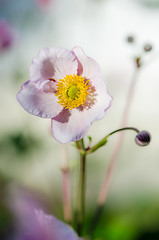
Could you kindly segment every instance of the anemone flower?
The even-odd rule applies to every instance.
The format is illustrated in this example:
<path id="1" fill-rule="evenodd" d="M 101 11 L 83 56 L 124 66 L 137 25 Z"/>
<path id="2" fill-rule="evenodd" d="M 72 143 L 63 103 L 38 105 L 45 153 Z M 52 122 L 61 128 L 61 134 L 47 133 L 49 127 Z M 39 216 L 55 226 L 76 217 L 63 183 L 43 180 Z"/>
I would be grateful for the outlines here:
<path id="1" fill-rule="evenodd" d="M 91 58 L 86 55 L 80 47 L 73 48 L 72 51 L 62 48 L 52 47 L 54 48 L 44 48 L 39 52 L 38 56 L 34 57 L 30 69 L 30 80 L 26 82 L 22 85 L 21 89 L 17 95 L 17 99 L 25 110 L 34 115 L 44 118 L 51 118 L 51 123 L 52 133 L 56 140 L 62 143 L 66 143 L 76 141 L 84 137 L 93 122 L 100 119 L 104 116 L 106 111 L 110 106 L 112 99 L 108 92 L 105 84 L 101 77 L 101 73 L 99 65 Z"/>
<path id="2" fill-rule="evenodd" d="M 19 240 L 69 240 L 83 240 L 77 236 L 77 235 L 70 226 L 57 219 L 53 216 L 51 215 L 47 215 L 41 210 L 33 210 L 32 218 L 27 220 L 30 220 L 25 222 L 25 218 L 21 219 L 21 222 L 25 223 L 18 237 Z"/>
<path id="3" fill-rule="evenodd" d="M 81 240 L 70 226 L 64 223 L 56 218 L 52 215 L 48 215 L 44 213 L 41 209 L 41 205 L 37 198 L 30 193 L 21 189 L 15 194 L 17 195 L 12 196 L 9 204 L 11 208 L 15 218 L 15 239 L 20 240 L 76 240 Z"/>

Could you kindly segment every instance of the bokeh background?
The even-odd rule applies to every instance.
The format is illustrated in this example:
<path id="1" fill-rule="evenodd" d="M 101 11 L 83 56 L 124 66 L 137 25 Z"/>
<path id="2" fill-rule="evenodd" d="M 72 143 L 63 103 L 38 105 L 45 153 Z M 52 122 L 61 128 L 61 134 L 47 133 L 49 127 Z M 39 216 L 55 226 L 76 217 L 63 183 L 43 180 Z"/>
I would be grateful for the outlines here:
<path id="1" fill-rule="evenodd" d="M 95 235 L 95 239 L 121 240 L 159 239 L 159 149 L 158 145 L 159 141 L 159 53 L 159 0 L 22 0 L 0 0 L 0 22 L 7 28 L 6 41 L 2 44 L 4 30 L 0 32 L 0 162 L 0 239 L 5 240 L 13 239 L 12 235 L 15 223 L 9 204 L 18 189 L 22 189 L 29 192 L 42 201 L 48 211 L 59 218 L 63 219 L 62 206 L 61 173 L 60 169 L 65 154 L 63 146 L 52 138 L 50 128 L 50 120 L 40 119 L 25 112 L 16 100 L 16 95 L 20 88 L 21 84 L 29 79 L 29 67 L 33 58 L 41 48 L 56 46 L 71 49 L 75 46 L 81 46 L 87 55 L 95 59 L 101 67 L 103 79 L 106 83 L 113 100 L 111 107 L 103 119 L 93 124 L 89 131 L 88 135 L 93 137 L 93 144 L 109 133 L 119 127 L 129 87 L 135 68 L 135 57 L 141 57 L 143 64 L 138 73 L 136 87 L 129 115 L 128 126 L 136 127 L 142 130 L 147 129 L 152 135 L 152 143 L 146 148 L 137 146 L 134 141 L 135 134 L 127 131 L 114 175 L 108 199 L 105 206 L 105 211 L 102 216 Z M 95 206 L 100 187 L 112 153 L 116 137 L 114 134 L 109 140 L 107 146 L 88 157 L 87 192 L 87 216 L 89 220 Z M 71 172 L 72 197 L 75 195 L 77 170 L 79 162 L 78 155 L 70 143 L 68 146 Z M 144 51 L 145 44 L 151 44 L 153 49 L 149 52 Z M 130 44 L 126 40 L 128 36 L 134 36 L 134 42 Z"/>

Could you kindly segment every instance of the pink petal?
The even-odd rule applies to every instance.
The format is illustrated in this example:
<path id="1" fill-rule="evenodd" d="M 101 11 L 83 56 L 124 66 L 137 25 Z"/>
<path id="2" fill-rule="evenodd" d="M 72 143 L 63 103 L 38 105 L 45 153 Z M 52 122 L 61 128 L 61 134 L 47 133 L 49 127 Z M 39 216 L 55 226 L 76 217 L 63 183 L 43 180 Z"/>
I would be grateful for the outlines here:
<path id="1" fill-rule="evenodd" d="M 88 110 L 85 109 L 82 113 L 83 114 L 85 119 L 86 119 L 92 123 L 94 121 L 99 120 L 105 116 L 103 115 L 105 115 L 107 108 L 108 110 L 111 105 L 112 98 L 110 94 L 109 94 L 105 84 L 103 80 L 97 76 L 94 76 L 91 80 L 92 85 L 96 88 L 95 89 L 96 97 L 95 95 L 96 100 L 94 105 Z"/>
<path id="2" fill-rule="evenodd" d="M 34 196 L 33 192 L 29 193 L 26 189 L 14 189 L 13 193 L 10 198 L 9 205 L 12 210 L 14 214 L 15 220 L 15 225 L 16 229 L 14 239 L 25 240 L 79 240 L 78 236 L 70 226 L 59 220 L 55 217 L 53 215 L 49 215 L 45 214 L 41 208 L 41 205 L 38 198 Z"/>
<path id="3" fill-rule="evenodd" d="M 25 110 L 34 115 L 44 118 L 52 118 L 56 116 L 62 109 L 63 107 L 57 103 L 57 98 L 54 93 L 50 92 L 45 92 L 41 89 L 37 88 L 35 83 L 29 81 L 24 83 L 21 89 L 17 95 L 17 99 L 18 101 L 22 106 Z"/>
<path id="4" fill-rule="evenodd" d="M 36 213 L 36 217 L 40 227 L 39 230 L 41 230 L 41 233 L 43 233 L 43 236 L 48 236 L 47 240 L 48 239 L 53 240 L 60 240 L 58 239 L 65 240 L 77 240 L 79 239 L 76 234 L 70 226 L 57 219 L 53 216 L 52 215 L 48 215 L 44 214 L 42 210 L 36 210 L 35 213 Z"/>
<path id="5" fill-rule="evenodd" d="M 63 115 L 60 116 L 62 120 L 61 122 L 59 118 L 55 117 L 57 118 L 52 119 L 52 133 L 56 140 L 62 143 L 66 143 L 76 141 L 84 137 L 92 123 L 93 122 L 100 119 L 104 116 L 106 111 L 110 106 L 112 98 L 109 94 L 106 87 L 105 83 L 99 78 L 98 77 L 94 77 L 92 81 L 92 84 L 94 84 L 96 91 L 96 102 L 88 109 L 83 109 L 83 110 L 79 108 L 77 110 L 76 108 L 69 112 L 72 114 L 68 116 L 64 111 Z M 66 121 L 63 120 L 65 119 Z"/>
<path id="6" fill-rule="evenodd" d="M 40 51 L 38 55 L 39 56 L 34 57 L 32 63 L 30 67 L 30 80 L 33 81 L 42 81 L 50 79 L 53 79 L 57 81 L 67 75 L 72 74 L 76 74 L 78 65 L 76 58 L 72 53 L 72 52 L 66 49 L 62 48 L 57 48 L 53 47 L 55 48 L 45 48 Z"/>
<path id="7" fill-rule="evenodd" d="M 59 121 L 57 122 L 65 123 L 69 121 L 69 117 L 71 116 L 70 110 L 68 109 L 63 108 L 63 109 L 55 118 L 54 116 L 54 120 Z"/>
<path id="8" fill-rule="evenodd" d="M 85 136 L 91 124 L 90 123 L 86 125 L 85 121 L 84 120 L 80 111 L 76 109 L 73 109 L 69 118 L 68 117 L 66 121 L 61 121 L 63 122 L 52 119 L 51 121 L 52 125 L 52 132 L 55 139 L 61 143 L 66 143 L 76 141 L 80 139 Z"/>
<path id="9" fill-rule="evenodd" d="M 96 76 L 101 76 L 101 71 L 99 65 L 91 58 L 85 55 L 84 50 L 83 52 L 82 48 L 78 47 L 74 47 L 72 50 L 72 51 L 75 55 L 77 58 L 78 63 L 79 67 L 78 69 L 80 73 L 79 75 L 81 75 L 87 78 L 87 79 L 91 79 L 93 76 L 98 75 Z"/>

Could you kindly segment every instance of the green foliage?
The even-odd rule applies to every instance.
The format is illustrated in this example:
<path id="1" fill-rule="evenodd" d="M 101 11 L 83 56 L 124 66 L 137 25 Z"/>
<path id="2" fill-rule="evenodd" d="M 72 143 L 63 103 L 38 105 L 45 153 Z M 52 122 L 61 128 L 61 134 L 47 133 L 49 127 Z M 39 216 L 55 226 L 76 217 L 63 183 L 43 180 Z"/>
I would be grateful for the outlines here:
<path id="1" fill-rule="evenodd" d="M 1 152 L 7 153 L 8 152 L 12 158 L 12 160 L 16 158 L 17 159 L 22 159 L 21 157 L 26 155 L 30 153 L 34 150 L 37 150 L 40 146 L 40 140 L 29 134 L 24 133 L 24 132 L 19 131 L 17 132 L 11 133 L 4 136 L 0 139 L 0 148 Z"/>

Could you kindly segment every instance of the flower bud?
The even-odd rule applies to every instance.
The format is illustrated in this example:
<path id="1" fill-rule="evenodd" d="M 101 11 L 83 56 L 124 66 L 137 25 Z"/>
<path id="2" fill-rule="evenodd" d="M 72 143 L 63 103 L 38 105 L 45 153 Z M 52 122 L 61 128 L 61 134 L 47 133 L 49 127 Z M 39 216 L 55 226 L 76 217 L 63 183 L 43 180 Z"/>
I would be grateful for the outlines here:
<path id="1" fill-rule="evenodd" d="M 146 45 L 145 43 L 144 50 L 146 52 L 148 52 L 152 50 L 152 45 L 147 43 Z"/>
<path id="2" fill-rule="evenodd" d="M 150 143 L 151 139 L 151 136 L 149 132 L 145 130 L 141 131 L 136 135 L 135 141 L 137 145 L 142 146 L 146 146 Z"/>
<path id="3" fill-rule="evenodd" d="M 129 43 L 133 43 L 134 41 L 134 37 L 132 36 L 128 36 L 127 39 L 128 44 Z"/>

